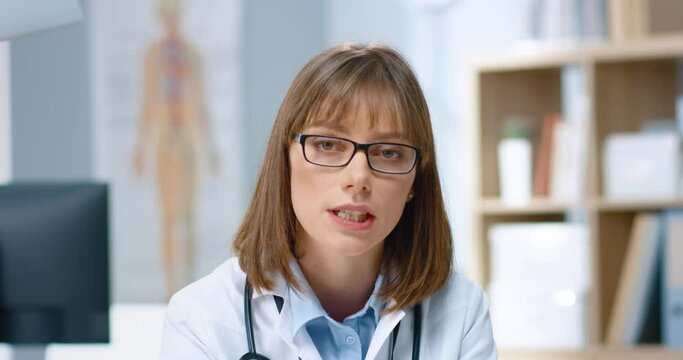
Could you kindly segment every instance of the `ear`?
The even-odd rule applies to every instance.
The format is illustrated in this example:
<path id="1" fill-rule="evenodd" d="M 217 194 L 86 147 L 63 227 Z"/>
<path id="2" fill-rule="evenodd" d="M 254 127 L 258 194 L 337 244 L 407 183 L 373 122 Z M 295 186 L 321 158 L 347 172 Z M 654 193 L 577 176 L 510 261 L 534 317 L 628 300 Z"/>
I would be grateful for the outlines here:
<path id="1" fill-rule="evenodd" d="M 407 198 L 406 203 L 411 201 L 413 199 L 414 195 L 414 193 L 412 189 L 411 189 L 410 193 L 409 193 Z"/>

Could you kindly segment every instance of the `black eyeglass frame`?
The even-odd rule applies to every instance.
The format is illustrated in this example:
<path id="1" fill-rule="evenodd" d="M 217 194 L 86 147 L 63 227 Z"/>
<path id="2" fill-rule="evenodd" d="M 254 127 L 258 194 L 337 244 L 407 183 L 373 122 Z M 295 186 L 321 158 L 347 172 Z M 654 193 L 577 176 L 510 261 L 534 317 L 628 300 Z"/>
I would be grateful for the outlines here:
<path id="1" fill-rule="evenodd" d="M 307 134 L 295 133 L 293 136 L 293 140 L 301 144 L 303 154 L 306 161 L 318 166 L 329 167 L 344 167 L 348 165 L 359 150 L 364 151 L 369 168 L 376 172 L 394 175 L 401 175 L 410 173 L 415 167 L 419 160 L 421 153 L 421 149 L 417 147 L 410 145 L 398 143 L 384 142 L 362 143 L 358 143 L 349 139 L 326 135 Z M 307 158 L 305 148 L 305 140 L 312 137 L 318 137 L 334 139 L 345 141 L 352 143 L 354 147 L 352 154 L 349 158 L 346 163 L 338 165 L 326 165 L 314 162 Z M 376 169 L 370 164 L 370 156 L 368 152 L 369 147 L 377 144 L 404 146 L 415 150 L 415 157 L 410 169 L 404 172 L 389 172 Z"/>

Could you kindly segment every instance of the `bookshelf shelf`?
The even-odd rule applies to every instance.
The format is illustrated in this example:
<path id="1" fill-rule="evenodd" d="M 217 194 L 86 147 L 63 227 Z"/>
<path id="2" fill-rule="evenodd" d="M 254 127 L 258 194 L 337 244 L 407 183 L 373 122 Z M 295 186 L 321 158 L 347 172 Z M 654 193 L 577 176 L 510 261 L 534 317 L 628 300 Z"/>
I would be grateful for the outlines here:
<path id="1" fill-rule="evenodd" d="M 540 351 L 536 350 L 504 349 L 499 349 L 499 360 L 544 360 L 548 359 L 561 360 L 578 360 L 593 359 L 594 357 L 591 352 L 587 350 L 579 351 L 566 350 L 560 351 L 556 350 Z"/>
<path id="2" fill-rule="evenodd" d="M 683 359 L 683 349 L 678 350 L 670 349 L 661 346 L 649 345 L 643 345 L 645 346 L 627 347 L 615 347 L 607 346 L 600 350 L 599 353 L 603 357 L 596 357 L 596 359 L 632 360 L 641 359 L 647 359 L 670 360 Z"/>
<path id="3" fill-rule="evenodd" d="M 683 51 L 683 34 L 670 34 L 642 39 L 636 39 L 615 43 L 596 43 L 588 45 L 555 46 L 549 45 L 542 45 L 531 47 L 503 57 L 488 57 L 484 56 L 471 58 L 470 62 L 482 71 L 516 71 L 560 67 L 570 63 L 593 62 L 606 62 L 674 58 L 678 57 Z"/>
<path id="4" fill-rule="evenodd" d="M 683 198 L 662 199 L 650 200 L 615 200 L 603 198 L 597 201 L 597 208 L 602 211 L 647 211 L 649 210 L 654 211 L 675 208 L 683 208 Z"/>
<path id="5" fill-rule="evenodd" d="M 527 203 L 519 205 L 510 205 L 505 203 L 498 199 L 489 198 L 481 200 L 479 210 L 482 215 L 522 215 L 545 214 L 551 213 L 558 214 L 562 214 L 569 211 L 586 209 L 587 205 L 585 204 L 573 204 L 543 199 L 533 199 Z"/>
<path id="6" fill-rule="evenodd" d="M 683 35 L 659 35 L 652 39 L 549 50 L 545 48 L 527 49 L 520 54 L 474 59 L 469 63 L 472 108 L 469 137 L 474 158 L 471 164 L 473 192 L 472 227 L 474 231 L 473 258 L 469 272 L 486 290 L 490 284 L 491 264 L 488 231 L 495 223 L 563 221 L 576 218 L 576 212 L 588 228 L 589 260 L 591 287 L 586 295 L 586 347 L 573 351 L 500 349 L 500 359 L 650 359 L 654 360 L 683 359 L 683 349 L 675 350 L 656 345 L 617 347 L 606 344 L 606 334 L 617 291 L 617 286 L 636 215 L 642 212 L 654 212 L 683 207 L 683 198 L 618 200 L 607 198 L 603 188 L 602 151 L 608 136 L 615 133 L 640 131 L 646 119 L 673 118 L 675 114 L 676 80 L 678 73 L 678 59 L 683 57 Z M 504 136 L 504 122 L 509 115 L 523 115 L 527 125 L 540 130 L 547 114 L 565 111 L 563 104 L 563 68 L 580 67 L 587 104 L 585 139 L 585 171 L 580 180 L 583 184 L 582 195 L 571 202 L 554 201 L 550 198 L 535 198 L 523 205 L 512 206 L 503 202 L 499 182 L 497 145 Z"/>
<path id="7" fill-rule="evenodd" d="M 583 350 L 568 350 L 560 351 L 556 350 L 540 351 L 539 350 L 499 349 L 500 360 L 544 360 L 548 359 L 561 360 L 643 360 L 647 359 L 670 360 L 678 360 L 683 358 L 683 350 L 675 350 L 653 345 L 645 345 L 634 347 L 614 347 L 610 346 L 598 347 L 594 347 Z"/>

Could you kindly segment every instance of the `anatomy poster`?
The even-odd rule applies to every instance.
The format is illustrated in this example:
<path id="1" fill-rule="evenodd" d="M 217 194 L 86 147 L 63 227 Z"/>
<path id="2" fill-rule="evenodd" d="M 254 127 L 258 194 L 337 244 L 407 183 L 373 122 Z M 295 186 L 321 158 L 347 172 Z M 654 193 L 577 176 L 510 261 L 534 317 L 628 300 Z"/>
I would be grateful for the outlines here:
<path id="1" fill-rule="evenodd" d="M 166 302 L 171 294 L 210 271 L 230 256 L 230 243 L 240 219 L 245 201 L 238 174 L 241 164 L 239 90 L 240 0 L 99 0 L 90 3 L 91 51 L 93 60 L 95 166 L 98 177 L 110 183 L 111 264 L 114 302 Z"/>

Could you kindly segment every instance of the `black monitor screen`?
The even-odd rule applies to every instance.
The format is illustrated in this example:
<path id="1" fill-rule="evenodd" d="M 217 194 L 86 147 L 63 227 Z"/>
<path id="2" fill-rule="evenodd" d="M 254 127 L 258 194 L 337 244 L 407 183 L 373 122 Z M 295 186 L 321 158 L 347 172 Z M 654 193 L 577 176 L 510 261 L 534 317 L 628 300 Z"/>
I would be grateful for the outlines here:
<path id="1" fill-rule="evenodd" d="M 109 341 L 109 268 L 108 193 L 106 184 L 90 183 L 14 183 L 0 186 L 0 342 L 21 344 L 74 343 L 100 343 Z"/>

